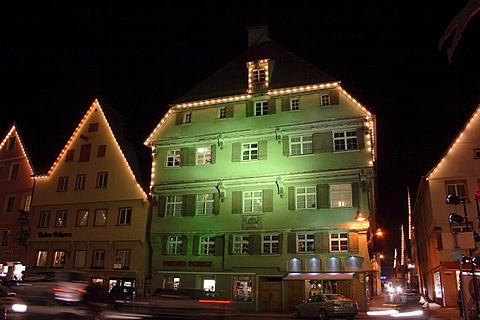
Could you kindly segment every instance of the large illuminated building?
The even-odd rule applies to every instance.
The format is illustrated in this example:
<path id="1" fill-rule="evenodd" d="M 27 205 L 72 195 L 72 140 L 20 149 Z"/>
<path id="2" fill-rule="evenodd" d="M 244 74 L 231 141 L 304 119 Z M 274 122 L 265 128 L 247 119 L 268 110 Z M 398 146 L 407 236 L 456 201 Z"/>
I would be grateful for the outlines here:
<path id="1" fill-rule="evenodd" d="M 34 168 L 25 147 L 20 135 L 17 124 L 14 123 L 1 141 L 0 146 L 0 262 L 0 276 L 9 279 L 21 279 L 24 272 L 27 255 L 27 242 L 30 234 L 29 227 L 29 214 L 32 195 L 33 181 L 31 177 L 34 173 Z"/>
<path id="2" fill-rule="evenodd" d="M 137 159 L 130 144 L 123 140 L 123 118 L 111 108 L 102 105 L 96 100 L 91 105 L 53 164 L 47 172 L 34 175 L 35 185 L 30 216 L 32 230 L 29 242 L 29 251 L 27 273 L 49 272 L 58 270 L 87 272 L 91 276 L 92 282 L 103 286 L 106 290 L 116 284 L 136 286 L 142 296 L 149 266 L 148 261 L 149 248 L 146 236 L 149 217 L 149 201 L 140 183 Z"/>
<path id="3" fill-rule="evenodd" d="M 152 288 L 198 287 L 222 292 L 238 309 L 272 311 L 288 310 L 314 292 L 337 292 L 357 300 L 361 308 L 365 310 L 374 284 L 369 246 L 371 242 L 370 227 L 375 225 L 376 202 L 375 144 L 376 130 L 375 116 L 351 96 L 336 80 L 272 41 L 265 26 L 249 28 L 249 46 L 247 51 L 173 103 L 144 143 L 151 148 L 153 158 L 151 188 L 153 210 L 150 237 L 152 244 Z"/>

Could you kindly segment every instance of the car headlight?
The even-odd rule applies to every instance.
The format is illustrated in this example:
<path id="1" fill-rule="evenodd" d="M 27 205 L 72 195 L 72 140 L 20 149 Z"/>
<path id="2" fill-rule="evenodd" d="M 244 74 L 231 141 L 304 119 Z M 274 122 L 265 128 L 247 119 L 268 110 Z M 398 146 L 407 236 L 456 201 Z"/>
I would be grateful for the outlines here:
<path id="1" fill-rule="evenodd" d="M 27 311 L 27 306 L 24 304 L 14 304 L 12 305 L 12 309 L 14 312 L 18 312 L 23 313 Z"/>

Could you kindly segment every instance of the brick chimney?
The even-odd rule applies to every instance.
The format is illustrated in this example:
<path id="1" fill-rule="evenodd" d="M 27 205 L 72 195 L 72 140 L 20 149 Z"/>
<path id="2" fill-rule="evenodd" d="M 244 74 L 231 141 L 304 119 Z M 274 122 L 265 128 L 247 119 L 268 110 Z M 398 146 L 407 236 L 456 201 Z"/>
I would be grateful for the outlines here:
<path id="1" fill-rule="evenodd" d="M 257 44 L 265 42 L 270 41 L 269 36 L 268 24 L 261 24 L 257 25 L 247 26 L 248 34 L 248 46 L 249 48 Z"/>

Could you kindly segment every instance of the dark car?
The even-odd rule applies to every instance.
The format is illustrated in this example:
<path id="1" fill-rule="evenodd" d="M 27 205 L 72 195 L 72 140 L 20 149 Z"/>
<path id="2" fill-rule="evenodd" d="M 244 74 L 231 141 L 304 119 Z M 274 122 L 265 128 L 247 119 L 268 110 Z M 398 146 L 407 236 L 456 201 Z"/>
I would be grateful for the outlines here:
<path id="1" fill-rule="evenodd" d="M 336 318 L 353 319 L 358 313 L 358 306 L 356 301 L 348 298 L 340 294 L 319 294 L 311 297 L 302 303 L 295 306 L 294 309 L 294 319 L 310 318 L 323 319 Z"/>
<path id="2" fill-rule="evenodd" d="M 6 286 L 0 285 L 0 310 L 1 314 L 0 315 L 4 318 L 10 317 L 10 315 L 17 314 L 24 314 L 27 310 L 27 306 L 24 301 L 17 297 L 16 293 Z"/>
<path id="3" fill-rule="evenodd" d="M 136 298 L 136 295 L 135 288 L 131 287 L 121 286 L 114 286 L 112 288 L 108 294 L 107 298 L 107 302 L 111 305 L 117 308 L 121 305 L 132 305 Z"/>

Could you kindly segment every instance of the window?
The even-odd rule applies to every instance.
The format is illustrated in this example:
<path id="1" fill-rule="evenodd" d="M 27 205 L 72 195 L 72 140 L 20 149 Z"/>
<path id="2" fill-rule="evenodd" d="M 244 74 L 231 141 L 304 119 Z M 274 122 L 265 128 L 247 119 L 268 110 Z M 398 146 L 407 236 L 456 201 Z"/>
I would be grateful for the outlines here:
<path id="1" fill-rule="evenodd" d="M 316 209 L 316 187 L 314 186 L 308 186 L 306 187 L 297 187 L 296 190 L 296 209 Z"/>
<path id="2" fill-rule="evenodd" d="M 358 143 L 357 134 L 355 130 L 351 130 L 353 131 L 338 132 L 334 132 L 334 150 L 336 151 L 349 150 L 353 150 L 358 149 Z"/>
<path id="3" fill-rule="evenodd" d="M 235 254 L 248 254 L 249 252 L 249 242 L 250 244 L 249 236 L 245 235 L 233 235 L 232 240 L 232 253 Z"/>
<path id="4" fill-rule="evenodd" d="M 300 234 L 297 234 L 296 242 L 297 244 L 297 252 L 300 253 L 310 253 L 314 252 L 314 234 L 312 233 L 304 233 Z"/>
<path id="5" fill-rule="evenodd" d="M 121 225 L 127 225 L 131 224 L 131 215 L 132 211 L 131 207 L 127 207 L 129 208 L 120 208 L 119 211 L 119 215 L 118 224 Z"/>
<path id="6" fill-rule="evenodd" d="M 58 227 L 64 227 L 66 226 L 67 212 L 68 211 L 58 211 L 56 217 L 55 222 L 55 226 Z"/>
<path id="7" fill-rule="evenodd" d="M 12 164 L 10 173 L 9 180 L 16 180 L 18 176 L 19 170 L 19 164 Z"/>
<path id="8" fill-rule="evenodd" d="M 98 123 L 90 123 L 89 125 L 88 132 L 98 131 L 99 125 Z"/>
<path id="9" fill-rule="evenodd" d="M 258 160 L 258 143 L 256 142 L 254 143 L 243 143 L 242 146 L 242 159 L 240 160 L 245 161 Z"/>
<path id="10" fill-rule="evenodd" d="M 169 150 L 167 151 L 166 164 L 167 167 L 179 167 L 180 165 L 181 154 L 181 150 L 180 149 L 177 149 L 173 150 Z"/>
<path id="11" fill-rule="evenodd" d="M 464 182 L 460 181 L 456 182 L 448 182 L 446 183 L 447 195 L 448 195 L 452 194 L 462 198 L 466 196 L 466 186 Z"/>
<path id="12" fill-rule="evenodd" d="M 105 226 L 106 224 L 107 214 L 107 210 L 105 209 L 97 209 L 95 212 L 94 222 L 94 226 Z"/>
<path id="13" fill-rule="evenodd" d="M 239 302 L 251 302 L 252 300 L 252 294 L 253 290 L 252 285 L 253 281 L 252 280 L 252 276 L 234 276 L 233 281 L 233 290 L 232 301 Z"/>
<path id="14" fill-rule="evenodd" d="M 196 149 L 197 154 L 196 159 L 196 164 L 198 165 L 202 165 L 211 164 L 212 159 L 211 148 L 212 147 L 200 147 Z"/>
<path id="15" fill-rule="evenodd" d="M 130 250 L 117 250 L 116 256 L 118 257 L 121 262 L 121 269 L 128 269 L 130 264 Z"/>
<path id="16" fill-rule="evenodd" d="M 10 230 L 2 230 L 1 234 L 0 235 L 1 236 L 0 241 L 0 246 L 3 247 L 7 247 L 9 242 L 10 232 Z"/>
<path id="17" fill-rule="evenodd" d="M 278 234 L 272 234 L 268 235 L 262 235 L 262 239 L 261 243 L 262 247 L 262 254 L 279 254 L 280 252 L 280 235 Z"/>
<path id="18" fill-rule="evenodd" d="M 94 250 L 93 253 L 92 268 L 104 268 L 105 258 L 105 251 L 103 250 Z"/>
<path id="19" fill-rule="evenodd" d="M 85 184 L 86 176 L 85 174 L 81 174 L 76 176 L 75 187 L 76 190 L 81 190 L 85 189 Z"/>
<path id="20" fill-rule="evenodd" d="M 65 262 L 65 251 L 55 251 L 54 250 L 53 255 L 52 267 L 62 267 Z"/>
<path id="21" fill-rule="evenodd" d="M 345 233 L 331 233 L 330 236 L 330 251 L 333 252 L 344 252 L 348 251 L 348 233 L 344 232 Z"/>
<path id="22" fill-rule="evenodd" d="M 101 172 L 97 174 L 97 180 L 96 187 L 99 188 L 103 188 L 107 187 L 108 179 L 108 172 Z"/>
<path id="23" fill-rule="evenodd" d="M 73 161 L 74 159 L 74 150 L 67 150 L 65 161 Z"/>
<path id="24" fill-rule="evenodd" d="M 168 236 L 167 241 L 167 254 L 172 255 L 180 255 L 184 253 L 184 237 L 182 236 Z"/>
<path id="25" fill-rule="evenodd" d="M 474 159 L 480 159 L 480 149 L 474 149 Z"/>
<path id="26" fill-rule="evenodd" d="M 13 150 L 15 146 L 16 138 L 15 136 L 11 136 L 13 137 L 9 137 L 7 143 L 6 150 Z"/>
<path id="27" fill-rule="evenodd" d="M 306 136 L 302 136 L 290 137 L 290 155 L 297 155 L 312 154 L 313 152 L 313 140 L 312 135 L 308 135 Z"/>
<path id="28" fill-rule="evenodd" d="M 57 191 L 61 192 L 66 191 L 67 191 L 68 181 L 68 177 L 60 177 L 58 183 Z"/>
<path id="29" fill-rule="evenodd" d="M 331 185 L 330 188 L 331 201 L 332 207 L 351 207 L 352 205 L 352 189 L 351 184 L 341 184 L 339 185 Z"/>
<path id="30" fill-rule="evenodd" d="M 0 181 L 4 179 L 3 178 L 4 166 L 2 166 L 4 165 L 0 166 Z"/>
<path id="31" fill-rule="evenodd" d="M 219 106 L 218 113 L 218 117 L 219 119 L 223 119 L 226 118 L 226 107 L 224 106 L 220 107 Z"/>
<path id="32" fill-rule="evenodd" d="M 89 213 L 88 210 L 79 210 L 77 214 L 77 217 L 76 226 L 87 226 L 88 224 L 88 217 Z"/>
<path id="33" fill-rule="evenodd" d="M 49 227 L 49 222 L 50 212 L 48 211 L 44 211 L 40 213 L 39 227 Z"/>
<path id="34" fill-rule="evenodd" d="M 200 195 L 196 195 L 196 215 L 211 215 L 213 212 L 214 199 L 213 194 L 198 194 Z"/>
<path id="35" fill-rule="evenodd" d="M 215 253 L 215 237 L 207 236 L 201 236 L 199 240 L 199 255 L 214 255 Z"/>
<path id="36" fill-rule="evenodd" d="M 248 192 L 243 192 L 243 213 L 249 213 L 262 212 L 263 195 L 263 191 L 246 191 Z"/>
<path id="37" fill-rule="evenodd" d="M 32 196 L 32 194 L 25 194 L 23 197 L 22 206 L 21 208 L 25 211 L 30 211 Z"/>
<path id="38" fill-rule="evenodd" d="M 188 111 L 183 113 L 183 123 L 186 124 L 191 123 L 192 119 L 192 115 L 191 111 Z"/>
<path id="39" fill-rule="evenodd" d="M 252 82 L 255 84 L 262 83 L 266 81 L 266 70 L 263 68 L 259 69 L 256 69 L 252 70 Z"/>
<path id="40" fill-rule="evenodd" d="M 104 157 L 106 154 L 106 150 L 107 146 L 105 145 L 99 145 L 97 151 L 97 157 Z"/>
<path id="41" fill-rule="evenodd" d="M 90 157 L 91 149 L 91 144 L 83 144 L 85 145 L 81 145 L 80 153 L 79 162 L 84 162 L 89 161 Z"/>
<path id="42" fill-rule="evenodd" d="M 299 110 L 299 98 L 297 97 L 293 98 L 290 98 L 290 110 Z"/>
<path id="43" fill-rule="evenodd" d="M 74 264 L 74 268 L 84 268 L 86 263 L 86 251 L 84 250 L 77 250 L 75 251 Z"/>
<path id="44" fill-rule="evenodd" d="M 269 111 L 268 105 L 268 101 L 259 101 L 254 103 L 254 112 L 255 116 L 269 115 L 268 114 L 268 109 Z"/>
<path id="45" fill-rule="evenodd" d="M 331 104 L 330 97 L 330 95 L 328 94 L 321 94 L 320 100 L 321 102 L 321 106 L 327 106 Z"/>
<path id="46" fill-rule="evenodd" d="M 183 202 L 183 197 L 181 196 L 167 196 L 166 201 L 166 216 L 180 216 L 182 212 Z"/>
<path id="47" fill-rule="evenodd" d="M 44 250 L 40 250 L 36 252 L 35 265 L 37 267 L 46 267 L 47 258 L 48 254 L 48 251 Z"/>
<path id="48" fill-rule="evenodd" d="M 4 212 L 9 214 L 13 213 L 14 206 L 15 202 L 15 196 L 11 195 L 7 195 L 5 201 L 5 208 Z"/>

